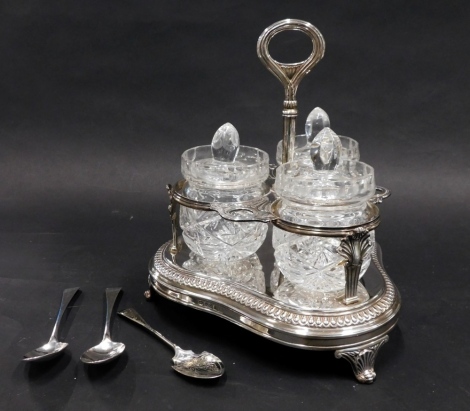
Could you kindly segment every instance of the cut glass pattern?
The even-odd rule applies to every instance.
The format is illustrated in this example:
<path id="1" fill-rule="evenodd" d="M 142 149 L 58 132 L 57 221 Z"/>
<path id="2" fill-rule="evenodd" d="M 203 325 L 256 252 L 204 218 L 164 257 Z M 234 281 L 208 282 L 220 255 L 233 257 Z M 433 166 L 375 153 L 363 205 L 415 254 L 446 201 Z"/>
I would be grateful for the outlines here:
<path id="1" fill-rule="evenodd" d="M 256 222 L 236 222 L 225 220 L 216 212 L 212 211 L 204 211 L 187 208 L 182 206 L 180 210 L 180 224 L 183 231 L 183 237 L 185 242 L 192 251 L 209 260 L 232 261 L 245 258 L 257 251 L 264 241 L 268 229 L 267 224 Z"/>
<path id="2" fill-rule="evenodd" d="M 190 253 L 190 257 L 187 261 L 183 263 L 183 267 L 193 272 L 199 272 L 204 274 L 222 279 L 230 280 L 244 285 L 247 287 L 264 293 L 266 288 L 263 268 L 257 255 L 253 254 L 246 258 L 232 262 L 207 260 L 194 253 Z"/>
<path id="3" fill-rule="evenodd" d="M 325 292 L 330 292 L 344 290 L 345 286 L 345 271 L 343 265 L 344 259 L 336 252 L 341 242 L 341 238 L 329 237 L 305 236 L 285 231 L 275 227 L 273 229 L 273 246 L 275 250 L 275 258 L 277 266 L 285 277 L 291 282 L 295 284 L 300 284 L 312 291 Z M 364 259 L 361 269 L 360 278 L 364 274 L 370 264 L 371 258 L 371 254 L 369 250 Z M 371 239 L 373 245 L 375 241 L 374 232 L 371 232 Z"/>
<path id="4" fill-rule="evenodd" d="M 316 291 L 298 284 L 293 283 L 288 280 L 284 280 L 279 286 L 272 287 L 272 290 L 275 290 L 273 294 L 276 300 L 281 301 L 290 305 L 305 309 L 320 309 L 324 310 L 340 308 L 344 308 L 342 302 L 344 295 L 344 289 L 328 292 Z M 369 295 L 365 287 L 359 283 L 358 288 L 358 303 L 359 303 L 369 300 Z M 275 278 L 279 276 L 279 269 L 275 268 L 272 273 L 272 278 Z"/>

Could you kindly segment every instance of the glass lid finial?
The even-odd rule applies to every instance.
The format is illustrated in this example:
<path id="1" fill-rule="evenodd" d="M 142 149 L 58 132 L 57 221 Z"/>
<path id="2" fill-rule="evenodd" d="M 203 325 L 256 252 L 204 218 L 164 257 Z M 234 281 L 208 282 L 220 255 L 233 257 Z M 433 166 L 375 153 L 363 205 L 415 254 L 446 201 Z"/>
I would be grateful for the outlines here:
<path id="1" fill-rule="evenodd" d="M 324 110 L 319 107 L 315 107 L 310 113 L 307 118 L 305 126 L 305 131 L 307 138 L 308 142 L 312 142 L 316 135 L 322 130 L 326 127 L 330 127 L 330 122 L 328 114 Z"/>
<path id="2" fill-rule="evenodd" d="M 315 170 L 335 170 L 340 162 L 342 148 L 341 141 L 336 133 L 328 127 L 324 127 L 316 136 L 313 140 L 310 150 L 310 154 Z"/>
<path id="3" fill-rule="evenodd" d="M 213 137 L 211 146 L 213 159 L 224 162 L 233 162 L 237 155 L 239 149 L 240 143 L 239 134 L 235 127 L 230 123 L 224 123 L 216 132 Z"/>

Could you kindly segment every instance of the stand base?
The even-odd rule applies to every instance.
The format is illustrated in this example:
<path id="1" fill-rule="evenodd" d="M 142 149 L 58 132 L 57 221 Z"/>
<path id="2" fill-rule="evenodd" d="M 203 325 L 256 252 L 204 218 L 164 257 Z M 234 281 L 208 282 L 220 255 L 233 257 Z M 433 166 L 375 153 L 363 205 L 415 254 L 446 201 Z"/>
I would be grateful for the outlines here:
<path id="1" fill-rule="evenodd" d="M 310 310 L 299 308 L 286 304 L 266 295 L 248 288 L 242 284 L 189 271 L 179 266 L 169 251 L 170 241 L 160 248 L 150 263 L 149 285 L 159 294 L 171 300 L 221 317 L 263 337 L 279 343 L 303 349 L 320 350 L 334 350 L 336 358 L 344 358 L 349 361 L 359 382 L 370 383 L 375 379 L 374 363 L 379 349 L 388 339 L 388 332 L 396 325 L 401 302 L 399 292 L 389 278 L 379 260 L 377 249 L 372 252 L 372 264 L 383 279 L 383 287 L 367 301 L 329 310 Z"/>

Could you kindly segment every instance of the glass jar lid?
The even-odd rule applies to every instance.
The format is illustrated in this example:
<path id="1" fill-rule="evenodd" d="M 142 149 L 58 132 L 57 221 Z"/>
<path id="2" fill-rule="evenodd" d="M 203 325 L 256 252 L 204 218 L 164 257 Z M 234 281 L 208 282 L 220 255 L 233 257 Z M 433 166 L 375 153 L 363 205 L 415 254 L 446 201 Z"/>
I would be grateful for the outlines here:
<path id="1" fill-rule="evenodd" d="M 278 167 L 276 171 L 275 191 L 281 198 L 300 203 L 311 205 L 337 206 L 363 203 L 372 197 L 375 193 L 376 188 L 373 168 L 363 162 L 347 160 L 342 160 L 342 146 L 339 138 L 330 128 L 326 127 L 316 136 L 309 151 L 309 159 L 303 159 L 283 164 Z"/>
<path id="2" fill-rule="evenodd" d="M 356 140 L 346 136 L 338 135 L 342 146 L 341 158 L 344 160 L 359 161 L 360 157 L 359 144 Z M 295 136 L 294 161 L 306 160 L 310 159 L 310 153 L 311 143 L 309 142 L 306 134 L 304 134 Z M 276 151 L 276 161 L 278 165 L 282 164 L 282 139 L 278 143 Z"/>
<path id="3" fill-rule="evenodd" d="M 263 183 L 269 176 L 269 157 L 267 153 L 257 148 L 239 145 L 239 134 L 233 125 L 226 123 L 218 129 L 213 138 L 212 145 L 198 146 L 185 151 L 181 158 L 181 170 L 184 178 L 191 184 L 203 187 L 222 189 L 228 189 L 248 187 Z"/>
<path id="4" fill-rule="evenodd" d="M 317 135 L 324 129 L 330 127 L 330 120 L 328 115 L 321 107 L 315 107 L 310 113 L 307 118 L 305 126 L 305 134 L 295 136 L 294 161 L 310 159 L 310 150 Z M 341 154 L 342 160 L 352 160 L 357 161 L 360 159 L 359 146 L 358 142 L 350 137 L 338 135 L 342 147 Z M 276 162 L 280 165 L 282 162 L 282 141 L 280 141 L 277 146 L 276 155 Z"/>

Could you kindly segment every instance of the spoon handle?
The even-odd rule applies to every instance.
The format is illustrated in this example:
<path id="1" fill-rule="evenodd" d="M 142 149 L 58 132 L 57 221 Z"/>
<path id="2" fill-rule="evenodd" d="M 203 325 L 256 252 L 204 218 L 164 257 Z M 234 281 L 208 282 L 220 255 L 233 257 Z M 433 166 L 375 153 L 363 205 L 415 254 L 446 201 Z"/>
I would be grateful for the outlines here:
<path id="1" fill-rule="evenodd" d="M 174 349 L 176 350 L 177 346 L 166 338 L 160 333 L 147 324 L 147 323 L 134 308 L 129 308 L 122 311 L 118 312 L 118 314 L 140 325 L 145 328 L 163 341 Z"/>
<path id="2" fill-rule="evenodd" d="M 107 304 L 106 315 L 105 328 L 103 336 L 103 340 L 106 339 L 110 340 L 110 322 L 113 308 L 118 295 L 121 291 L 121 290 L 120 286 L 119 288 L 106 288 L 106 296 Z"/>
<path id="3" fill-rule="evenodd" d="M 78 290 L 79 290 L 79 287 L 72 288 L 66 289 L 63 292 L 62 298 L 59 310 L 57 314 L 56 320 L 54 326 L 52 334 L 49 341 L 51 342 L 53 341 L 58 342 L 58 336 L 59 326 L 65 310 Z"/>

